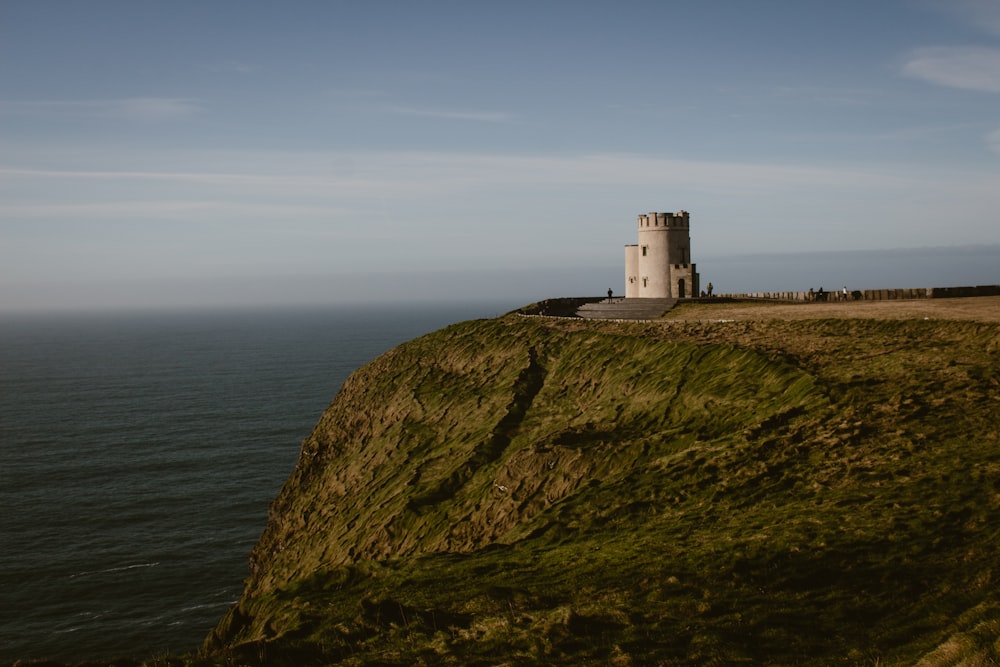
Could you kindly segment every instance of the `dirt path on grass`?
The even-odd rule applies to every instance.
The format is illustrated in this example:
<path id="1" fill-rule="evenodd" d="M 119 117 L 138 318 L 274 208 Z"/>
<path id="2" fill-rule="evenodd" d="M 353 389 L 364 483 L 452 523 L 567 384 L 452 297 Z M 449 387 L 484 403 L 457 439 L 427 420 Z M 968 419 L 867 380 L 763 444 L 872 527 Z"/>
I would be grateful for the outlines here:
<path id="1" fill-rule="evenodd" d="M 665 316 L 664 320 L 681 321 L 759 320 L 778 319 L 839 319 L 844 318 L 867 319 L 934 319 L 1000 321 L 1000 296 L 985 297 L 851 302 L 841 303 L 785 303 L 751 302 L 707 304 L 703 303 L 678 305 Z"/>

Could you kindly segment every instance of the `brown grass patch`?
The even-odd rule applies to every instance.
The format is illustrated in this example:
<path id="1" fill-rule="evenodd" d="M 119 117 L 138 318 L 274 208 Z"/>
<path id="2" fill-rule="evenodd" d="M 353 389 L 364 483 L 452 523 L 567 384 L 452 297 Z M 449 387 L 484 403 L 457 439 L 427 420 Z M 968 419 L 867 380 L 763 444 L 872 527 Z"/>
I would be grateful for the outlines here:
<path id="1" fill-rule="evenodd" d="M 749 302 L 706 304 L 683 304 L 674 308 L 664 319 L 682 321 L 691 321 L 801 319 L 929 319 L 1000 321 L 1000 296 L 984 297 L 819 303 L 797 303 Z"/>

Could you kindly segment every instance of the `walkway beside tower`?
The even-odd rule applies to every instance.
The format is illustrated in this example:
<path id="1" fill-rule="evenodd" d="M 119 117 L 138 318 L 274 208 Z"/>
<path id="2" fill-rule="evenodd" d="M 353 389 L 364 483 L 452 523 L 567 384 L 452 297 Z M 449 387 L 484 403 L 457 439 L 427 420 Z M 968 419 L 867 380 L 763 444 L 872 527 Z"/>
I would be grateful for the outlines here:
<path id="1" fill-rule="evenodd" d="M 577 316 L 586 319 L 617 320 L 648 320 L 657 319 L 663 316 L 677 303 L 677 299 L 665 298 L 617 298 L 610 301 L 606 300 L 583 304 L 576 311 Z"/>

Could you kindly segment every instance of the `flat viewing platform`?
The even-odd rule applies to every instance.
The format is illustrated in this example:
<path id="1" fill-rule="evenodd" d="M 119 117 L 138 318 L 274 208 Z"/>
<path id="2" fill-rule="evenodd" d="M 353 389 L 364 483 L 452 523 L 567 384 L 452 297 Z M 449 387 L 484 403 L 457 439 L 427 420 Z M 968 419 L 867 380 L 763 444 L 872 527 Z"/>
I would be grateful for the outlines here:
<path id="1" fill-rule="evenodd" d="M 820 300 L 804 292 L 788 292 L 729 294 L 682 299 L 654 299 L 614 297 L 567 297 L 547 299 L 515 311 L 522 315 L 603 320 L 655 320 L 665 316 L 679 301 L 688 304 L 704 304 L 707 308 L 685 311 L 685 319 L 744 319 L 761 316 L 774 317 L 782 314 L 787 317 L 815 317 L 825 312 L 830 316 L 864 316 L 879 304 L 896 304 L 890 311 L 899 314 L 916 312 L 921 308 L 914 304 L 946 301 L 960 304 L 969 297 L 978 297 L 982 303 L 1000 303 L 1000 285 L 982 285 L 910 289 L 864 290 L 850 292 L 847 299 L 840 293 L 830 293 L 830 297 Z M 823 306 L 838 306 L 842 312 L 832 315 Z M 977 305 L 974 309 L 977 313 L 982 309 Z M 990 312 L 986 319 L 992 319 L 994 315 Z"/>
<path id="2" fill-rule="evenodd" d="M 576 311 L 576 316 L 587 319 L 616 320 L 646 320 L 657 319 L 663 316 L 677 303 L 678 299 L 634 298 L 628 299 L 621 297 L 612 297 L 614 298 L 582 304 Z"/>

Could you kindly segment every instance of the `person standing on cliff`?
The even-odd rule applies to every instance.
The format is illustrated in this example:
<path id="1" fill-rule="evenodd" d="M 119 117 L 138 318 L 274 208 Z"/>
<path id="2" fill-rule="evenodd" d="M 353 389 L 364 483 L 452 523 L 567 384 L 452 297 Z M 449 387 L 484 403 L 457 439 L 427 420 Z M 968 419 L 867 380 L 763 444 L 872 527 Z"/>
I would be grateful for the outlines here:
<path id="1" fill-rule="evenodd" d="M 611 303 L 612 301 L 613 291 L 610 287 L 607 291 L 608 298 L 608 302 Z"/>

